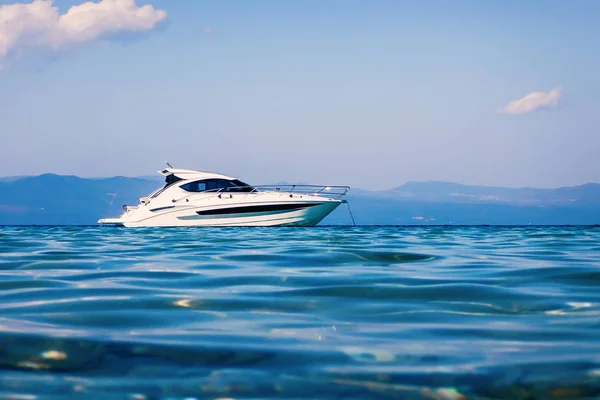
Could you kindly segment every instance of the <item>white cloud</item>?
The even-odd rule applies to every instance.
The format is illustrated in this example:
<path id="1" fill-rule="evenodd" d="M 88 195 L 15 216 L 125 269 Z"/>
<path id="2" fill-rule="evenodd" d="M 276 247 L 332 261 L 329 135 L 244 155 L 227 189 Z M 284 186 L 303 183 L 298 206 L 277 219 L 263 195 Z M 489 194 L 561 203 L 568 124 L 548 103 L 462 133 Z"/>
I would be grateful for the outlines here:
<path id="1" fill-rule="evenodd" d="M 53 0 L 34 0 L 29 3 L 19 3 L 0 6 L 0 59 L 29 47 L 39 47 L 54 50 L 64 49 L 75 44 L 92 41 L 108 35 L 123 32 L 139 32 L 151 30 L 160 22 L 166 19 L 166 11 L 154 9 L 152 5 L 137 6 L 134 0 L 101 0 L 97 2 L 87 2 L 69 8 L 65 14 L 59 14 L 58 8 L 53 5 Z"/>
<path id="2" fill-rule="evenodd" d="M 558 87 L 546 92 L 533 92 L 528 94 L 522 98 L 509 102 L 506 106 L 499 110 L 500 113 L 510 114 L 515 115 L 529 113 L 541 108 L 547 107 L 556 106 L 562 95 L 562 88 Z"/>

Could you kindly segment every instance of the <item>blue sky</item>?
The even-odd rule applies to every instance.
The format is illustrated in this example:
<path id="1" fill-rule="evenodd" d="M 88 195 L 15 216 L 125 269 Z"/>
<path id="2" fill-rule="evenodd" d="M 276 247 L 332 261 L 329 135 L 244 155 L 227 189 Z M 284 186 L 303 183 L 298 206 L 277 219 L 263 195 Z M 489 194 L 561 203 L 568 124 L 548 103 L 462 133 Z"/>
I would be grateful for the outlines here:
<path id="1" fill-rule="evenodd" d="M 289 180 L 377 189 L 393 188 L 407 181 L 440 180 L 486 185 L 552 187 L 600 181 L 600 23 L 600 1 L 527 1 L 324 1 L 224 0 L 204 1 L 136 1 L 136 6 L 149 5 L 166 13 L 166 18 L 142 32 L 119 31 L 80 41 L 80 33 L 59 37 L 66 44 L 58 50 L 38 41 L 14 40 L 0 63 L 0 175 L 26 175 L 50 172 L 83 176 L 148 175 L 163 167 L 166 159 L 177 167 L 220 171 L 256 184 Z M 82 1 L 55 1 L 61 15 Z M 520 112 L 499 112 L 512 101 L 517 101 L 508 109 Z M 12 5 L 16 1 L 0 1 L 0 6 Z M 543 93 L 524 100 L 531 92 Z"/>

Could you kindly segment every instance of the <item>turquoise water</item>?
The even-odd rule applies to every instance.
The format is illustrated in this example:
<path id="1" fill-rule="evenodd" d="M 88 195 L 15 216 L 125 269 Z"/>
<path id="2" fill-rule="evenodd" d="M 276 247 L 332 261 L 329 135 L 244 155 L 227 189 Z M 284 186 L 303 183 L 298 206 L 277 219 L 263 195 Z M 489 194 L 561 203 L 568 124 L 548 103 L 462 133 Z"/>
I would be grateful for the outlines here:
<path id="1" fill-rule="evenodd" d="M 598 398 L 600 391 L 600 228 L 570 227 L 323 227 L 313 228 L 137 229 L 86 227 L 0 227 L 0 399 L 145 399 L 282 398 L 521 399 Z"/>

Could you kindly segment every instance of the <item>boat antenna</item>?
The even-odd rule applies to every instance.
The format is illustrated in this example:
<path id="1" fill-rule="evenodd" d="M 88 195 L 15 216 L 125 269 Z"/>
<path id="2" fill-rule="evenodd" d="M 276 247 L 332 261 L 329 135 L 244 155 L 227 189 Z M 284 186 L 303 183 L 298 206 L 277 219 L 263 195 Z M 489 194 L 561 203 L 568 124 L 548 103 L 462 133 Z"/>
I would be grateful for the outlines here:
<path id="1" fill-rule="evenodd" d="M 166 162 L 167 166 L 172 169 L 173 169 L 172 165 L 167 161 Z"/>

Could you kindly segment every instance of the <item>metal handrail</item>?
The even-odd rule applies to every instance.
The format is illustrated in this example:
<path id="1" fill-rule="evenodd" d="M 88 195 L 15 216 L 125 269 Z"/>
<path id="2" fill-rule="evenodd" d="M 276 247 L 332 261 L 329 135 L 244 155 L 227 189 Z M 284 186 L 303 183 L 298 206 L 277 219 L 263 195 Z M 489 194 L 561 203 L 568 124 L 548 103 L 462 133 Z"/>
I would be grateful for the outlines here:
<path id="1" fill-rule="evenodd" d="M 233 194 L 234 193 L 246 195 L 277 192 L 281 195 L 288 195 L 293 196 L 294 194 L 299 195 L 327 196 L 328 198 L 339 199 L 343 196 L 350 190 L 350 186 L 336 186 L 314 185 L 292 185 L 269 185 L 247 186 L 239 186 L 224 188 L 212 189 L 196 192 L 190 192 L 184 196 L 173 200 L 175 202 L 177 202 L 197 194 L 213 194 L 215 196 L 219 196 L 225 193 Z M 241 189 L 252 189 L 249 191 L 241 191 Z"/>
<path id="2" fill-rule="evenodd" d="M 285 185 L 259 185 L 254 187 L 257 191 L 272 192 L 280 192 L 294 194 L 306 194 L 318 196 L 319 195 L 325 194 L 329 197 L 338 199 L 346 194 L 350 190 L 350 186 L 313 185 L 295 184 L 289 184 Z"/>

